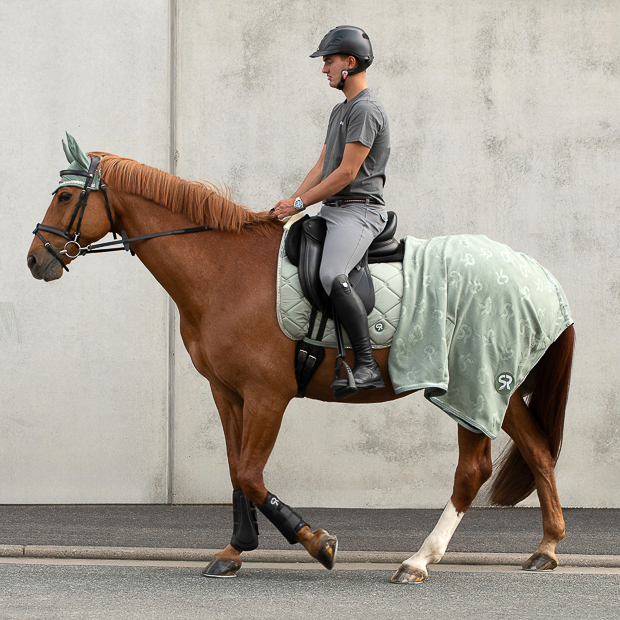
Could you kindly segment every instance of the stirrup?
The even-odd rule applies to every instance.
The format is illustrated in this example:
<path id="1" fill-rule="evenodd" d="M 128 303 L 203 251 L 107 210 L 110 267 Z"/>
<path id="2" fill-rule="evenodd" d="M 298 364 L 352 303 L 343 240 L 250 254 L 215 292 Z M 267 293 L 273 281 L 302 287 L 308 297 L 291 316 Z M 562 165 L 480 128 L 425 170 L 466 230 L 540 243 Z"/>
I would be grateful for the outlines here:
<path id="1" fill-rule="evenodd" d="M 334 390 L 334 395 L 335 399 L 340 400 L 347 398 L 359 390 L 355 382 L 352 371 L 346 363 L 342 362 L 346 372 L 346 378 L 334 380 L 330 387 Z"/>
<path id="2" fill-rule="evenodd" d="M 346 351 L 343 339 L 340 322 L 334 310 L 333 315 L 337 348 L 338 353 L 336 357 L 335 365 L 334 380 L 331 386 L 334 391 L 334 395 L 335 399 L 340 400 L 345 399 L 358 391 L 352 371 L 345 361 Z M 346 374 L 346 378 L 340 380 L 341 368 L 344 367 Z"/>

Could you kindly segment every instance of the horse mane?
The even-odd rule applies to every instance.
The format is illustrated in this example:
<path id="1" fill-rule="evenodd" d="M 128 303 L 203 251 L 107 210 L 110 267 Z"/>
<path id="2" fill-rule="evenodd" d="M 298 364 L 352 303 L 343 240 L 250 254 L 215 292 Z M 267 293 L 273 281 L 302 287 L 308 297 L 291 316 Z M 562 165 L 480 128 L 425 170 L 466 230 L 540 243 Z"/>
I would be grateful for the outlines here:
<path id="1" fill-rule="evenodd" d="M 265 232 L 272 229 L 276 220 L 267 212 L 255 212 L 232 201 L 229 190 L 206 182 L 189 181 L 133 160 L 106 153 L 95 152 L 88 155 L 97 155 L 103 157 L 100 174 L 105 183 L 119 190 L 150 200 L 174 213 L 182 214 L 195 224 L 221 230 L 239 232 L 251 223 L 251 229 Z"/>

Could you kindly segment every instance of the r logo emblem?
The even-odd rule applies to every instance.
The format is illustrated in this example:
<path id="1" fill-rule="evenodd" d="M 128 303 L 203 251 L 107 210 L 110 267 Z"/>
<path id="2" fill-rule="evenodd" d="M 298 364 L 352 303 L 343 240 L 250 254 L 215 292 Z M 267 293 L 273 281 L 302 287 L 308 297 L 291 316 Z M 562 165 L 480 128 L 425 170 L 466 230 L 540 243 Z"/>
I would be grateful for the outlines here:
<path id="1" fill-rule="evenodd" d="M 379 332 L 383 331 L 384 327 L 384 325 L 380 322 L 378 322 L 374 327 L 377 332 Z"/>
<path id="2" fill-rule="evenodd" d="M 513 375 L 509 373 L 500 373 L 496 378 L 496 391 L 501 394 L 509 394 L 514 388 L 515 384 L 515 380 Z"/>

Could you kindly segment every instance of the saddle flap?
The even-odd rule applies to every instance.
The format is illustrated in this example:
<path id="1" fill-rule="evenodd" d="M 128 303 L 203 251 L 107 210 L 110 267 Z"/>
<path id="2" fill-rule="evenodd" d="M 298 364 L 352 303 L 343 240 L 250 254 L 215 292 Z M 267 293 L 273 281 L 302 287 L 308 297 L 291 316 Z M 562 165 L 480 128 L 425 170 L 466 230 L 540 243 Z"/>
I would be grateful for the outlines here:
<path id="1" fill-rule="evenodd" d="M 325 219 L 319 216 L 303 221 L 303 233 L 318 243 L 324 244 L 327 231 L 327 224 Z"/>
<path id="2" fill-rule="evenodd" d="M 292 225 L 289 230 L 285 242 L 285 254 L 293 265 L 298 266 L 300 257 L 301 239 L 303 232 L 303 223 L 312 218 L 306 214 Z"/>

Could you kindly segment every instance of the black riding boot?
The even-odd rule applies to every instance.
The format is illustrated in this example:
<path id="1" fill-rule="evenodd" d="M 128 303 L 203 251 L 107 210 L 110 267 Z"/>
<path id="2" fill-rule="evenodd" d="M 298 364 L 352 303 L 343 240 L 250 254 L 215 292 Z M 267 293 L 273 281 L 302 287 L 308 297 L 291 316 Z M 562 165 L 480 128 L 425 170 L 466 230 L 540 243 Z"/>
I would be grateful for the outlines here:
<path id="1" fill-rule="evenodd" d="M 333 282 L 330 298 L 334 310 L 351 343 L 355 357 L 355 364 L 352 372 L 358 389 L 367 389 L 384 388 L 384 383 L 380 369 L 374 358 L 370 341 L 367 314 L 363 303 L 351 286 L 346 275 L 338 275 Z M 334 389 L 346 387 L 347 383 L 346 379 L 338 379 L 331 385 Z"/>

